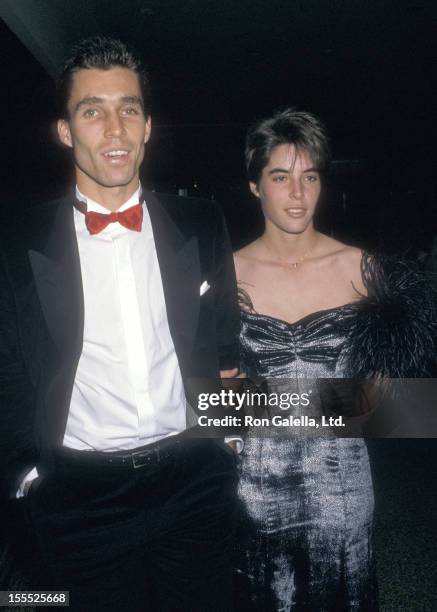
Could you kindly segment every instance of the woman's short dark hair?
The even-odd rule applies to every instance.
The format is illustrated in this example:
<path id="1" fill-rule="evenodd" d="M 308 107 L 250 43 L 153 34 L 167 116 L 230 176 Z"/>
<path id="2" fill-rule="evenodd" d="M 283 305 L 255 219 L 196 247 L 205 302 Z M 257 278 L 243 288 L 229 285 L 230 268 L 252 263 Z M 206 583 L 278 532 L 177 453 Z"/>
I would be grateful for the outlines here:
<path id="1" fill-rule="evenodd" d="M 322 173 L 328 171 L 331 155 L 329 138 L 325 127 L 318 117 L 308 112 L 299 111 L 294 108 L 288 108 L 256 123 L 247 133 L 245 153 L 247 173 L 250 181 L 258 183 L 261 177 L 263 168 L 268 164 L 272 151 L 275 147 L 284 144 L 291 144 L 298 150 L 305 151 L 310 157 L 316 168 Z"/>
<path id="2" fill-rule="evenodd" d="M 143 101 L 143 108 L 146 118 L 150 113 L 150 87 L 148 77 L 140 59 L 120 40 L 101 36 L 94 36 L 81 41 L 74 46 L 70 56 L 66 61 L 57 83 L 57 93 L 58 117 L 68 120 L 69 116 L 68 109 L 68 102 L 70 98 L 73 78 L 75 73 L 82 69 L 94 69 L 107 70 L 117 66 L 126 68 L 136 73 L 138 77 Z"/>

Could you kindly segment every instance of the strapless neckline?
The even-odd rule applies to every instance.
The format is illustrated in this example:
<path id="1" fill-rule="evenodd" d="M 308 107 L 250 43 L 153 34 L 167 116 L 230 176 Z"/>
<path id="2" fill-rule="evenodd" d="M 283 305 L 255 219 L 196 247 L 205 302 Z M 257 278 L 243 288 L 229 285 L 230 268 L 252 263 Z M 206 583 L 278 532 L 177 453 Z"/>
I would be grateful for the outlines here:
<path id="1" fill-rule="evenodd" d="M 300 318 L 293 322 L 290 322 L 280 318 L 265 314 L 250 311 L 245 309 L 241 309 L 241 314 L 256 319 L 265 319 L 283 326 L 290 328 L 301 326 L 318 318 L 349 310 L 354 311 L 356 307 L 363 300 L 357 300 L 354 302 L 350 302 L 334 307 L 318 310 L 308 314 Z"/>

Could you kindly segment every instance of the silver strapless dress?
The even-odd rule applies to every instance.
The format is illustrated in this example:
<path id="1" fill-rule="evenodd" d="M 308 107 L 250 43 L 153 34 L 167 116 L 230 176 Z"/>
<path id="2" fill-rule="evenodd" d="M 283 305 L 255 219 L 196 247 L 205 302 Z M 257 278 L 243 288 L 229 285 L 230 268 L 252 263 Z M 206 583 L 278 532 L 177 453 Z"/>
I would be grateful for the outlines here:
<path id="1" fill-rule="evenodd" d="M 260 436 L 253 430 L 248 433 L 240 462 L 240 479 L 239 492 L 241 507 L 236 559 L 235 610 L 337 612 L 344 610 L 377 610 L 376 585 L 371 541 L 374 501 L 371 475 L 366 445 L 363 439 L 339 438 L 334 435 L 312 436 L 300 431 Z M 250 376 L 287 381 L 299 391 L 299 380 L 307 386 L 313 379 L 315 389 L 320 378 L 341 378 L 345 376 L 342 357 L 351 323 L 356 315 L 355 304 L 314 313 L 293 324 L 251 311 L 242 310 L 241 346 L 243 365 Z"/>

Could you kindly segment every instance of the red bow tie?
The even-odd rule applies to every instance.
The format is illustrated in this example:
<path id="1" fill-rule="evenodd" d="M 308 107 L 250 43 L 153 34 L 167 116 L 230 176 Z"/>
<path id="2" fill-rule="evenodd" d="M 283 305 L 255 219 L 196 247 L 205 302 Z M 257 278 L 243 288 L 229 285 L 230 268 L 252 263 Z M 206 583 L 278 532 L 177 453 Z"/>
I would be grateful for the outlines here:
<path id="1" fill-rule="evenodd" d="M 112 212 L 108 214 L 91 211 L 87 211 L 87 207 L 85 202 L 77 200 L 75 204 L 77 209 L 81 211 L 85 216 L 85 221 L 88 231 L 92 235 L 99 233 L 111 223 L 113 222 L 117 222 L 128 229 L 136 231 L 141 231 L 143 212 L 142 204 L 137 204 L 121 212 Z"/>

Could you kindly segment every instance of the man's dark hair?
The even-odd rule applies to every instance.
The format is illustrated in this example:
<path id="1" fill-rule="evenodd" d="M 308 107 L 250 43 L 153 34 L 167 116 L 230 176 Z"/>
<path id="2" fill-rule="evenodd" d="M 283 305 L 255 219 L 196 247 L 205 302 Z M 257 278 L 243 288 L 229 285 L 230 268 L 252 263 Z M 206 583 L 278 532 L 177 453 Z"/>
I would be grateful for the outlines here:
<path id="1" fill-rule="evenodd" d="M 250 181 L 258 183 L 261 177 L 263 168 L 268 164 L 272 151 L 275 147 L 284 144 L 292 144 L 297 151 L 305 151 L 310 157 L 317 170 L 322 173 L 328 170 L 331 157 L 329 138 L 325 127 L 318 117 L 308 112 L 299 111 L 294 108 L 288 108 L 256 123 L 247 133 L 245 153 L 247 173 Z"/>
<path id="2" fill-rule="evenodd" d="M 66 61 L 57 83 L 57 93 L 58 117 L 68 120 L 69 116 L 68 107 L 68 101 L 70 97 L 74 74 L 82 69 L 93 69 L 108 70 L 113 67 L 123 67 L 133 71 L 138 75 L 143 102 L 143 108 L 146 118 L 150 113 L 150 89 L 148 77 L 140 59 L 120 40 L 99 36 L 94 36 L 78 42 L 72 49 L 71 55 Z"/>

